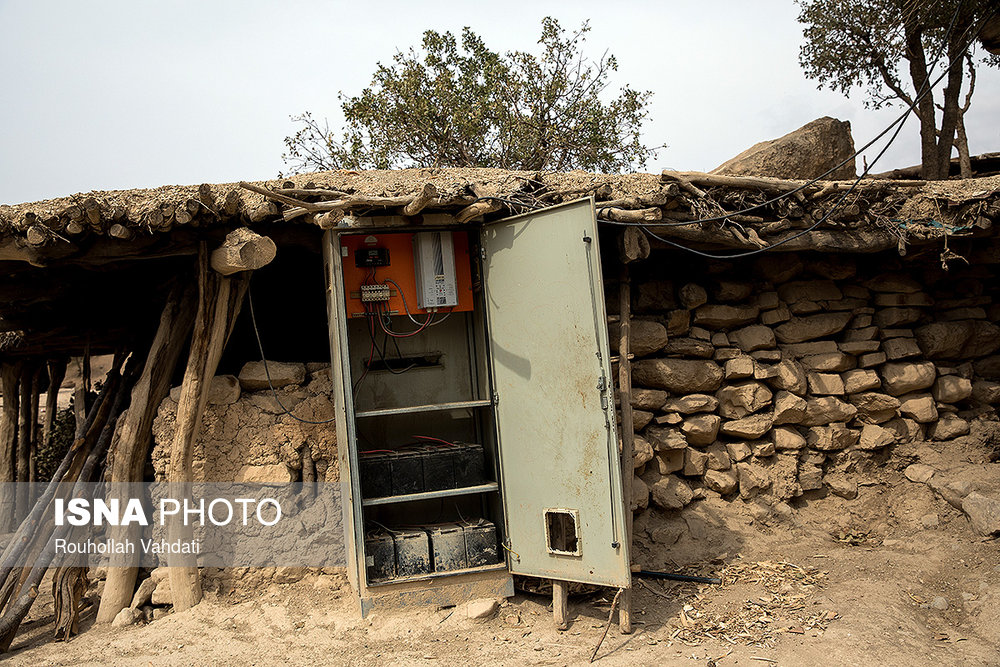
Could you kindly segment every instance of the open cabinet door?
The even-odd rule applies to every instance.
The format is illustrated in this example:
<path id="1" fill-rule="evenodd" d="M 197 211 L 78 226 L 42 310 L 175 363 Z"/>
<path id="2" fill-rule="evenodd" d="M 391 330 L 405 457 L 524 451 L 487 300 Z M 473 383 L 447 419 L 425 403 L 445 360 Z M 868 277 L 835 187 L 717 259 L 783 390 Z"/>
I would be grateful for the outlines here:
<path id="1" fill-rule="evenodd" d="M 605 307 L 593 201 L 586 199 L 487 224 L 483 227 L 484 278 L 500 455 L 500 466 L 510 570 L 516 574 L 618 587 L 630 585 L 628 542 L 625 535 L 624 507 L 615 422 Z"/>

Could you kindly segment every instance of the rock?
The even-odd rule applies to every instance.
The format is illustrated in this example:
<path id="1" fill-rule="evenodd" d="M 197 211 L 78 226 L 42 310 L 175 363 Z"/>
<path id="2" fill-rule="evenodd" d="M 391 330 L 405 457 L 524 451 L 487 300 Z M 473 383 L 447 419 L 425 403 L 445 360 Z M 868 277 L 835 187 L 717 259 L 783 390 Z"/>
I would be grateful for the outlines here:
<path id="1" fill-rule="evenodd" d="M 643 410 L 633 409 L 633 429 L 636 431 L 641 431 L 653 419 L 653 413 Z"/>
<path id="2" fill-rule="evenodd" d="M 844 353 L 850 355 L 862 355 L 867 353 L 871 353 L 879 351 L 881 344 L 879 341 L 872 340 L 868 341 L 844 342 L 838 344 L 838 348 Z"/>
<path id="3" fill-rule="evenodd" d="M 112 622 L 112 627 L 117 629 L 131 626 L 141 622 L 145 621 L 145 616 L 141 610 L 129 607 L 121 610 L 115 617 Z"/>
<path id="4" fill-rule="evenodd" d="M 719 403 L 717 399 L 713 396 L 705 394 L 689 394 L 684 396 L 672 398 L 666 401 L 662 406 L 662 410 L 678 412 L 684 415 L 705 412 L 714 412 L 718 407 Z"/>
<path id="5" fill-rule="evenodd" d="M 798 469 L 798 482 L 802 491 L 808 491 L 817 490 L 823 488 L 823 473 L 822 468 L 818 465 L 800 462 Z"/>
<path id="6" fill-rule="evenodd" d="M 907 338 L 894 338 L 882 341 L 882 350 L 886 353 L 887 359 L 892 361 L 921 356 L 921 349 L 913 339 Z"/>
<path id="7" fill-rule="evenodd" d="M 840 395 L 844 395 L 845 391 L 845 387 L 842 379 L 839 374 L 812 373 L 808 374 L 809 389 L 810 393 L 821 396 Z"/>
<path id="8" fill-rule="evenodd" d="M 775 363 L 781 360 L 783 355 L 781 351 L 777 349 L 772 350 L 758 350 L 750 353 L 750 356 L 757 361 L 768 363 Z"/>
<path id="9" fill-rule="evenodd" d="M 755 363 L 752 358 L 744 355 L 741 355 L 726 361 L 724 369 L 725 379 L 731 381 L 752 378 L 755 373 Z"/>
<path id="10" fill-rule="evenodd" d="M 922 287 L 920 283 L 911 276 L 906 274 L 898 273 L 883 273 L 863 283 L 865 287 L 879 293 L 913 293 L 921 291 Z"/>
<path id="11" fill-rule="evenodd" d="M 285 464 L 266 464 L 264 465 L 247 465 L 242 467 L 238 472 L 235 481 L 239 483 L 258 484 L 285 484 L 295 481 L 292 473 Z"/>
<path id="12" fill-rule="evenodd" d="M 776 344 L 775 335 L 772 329 L 766 326 L 758 325 L 752 325 L 730 332 L 729 339 L 738 347 L 743 351 L 748 353 L 754 351 L 762 349 L 770 349 L 774 348 Z"/>
<path id="13" fill-rule="evenodd" d="M 986 380 L 977 380 L 972 385 L 972 397 L 975 401 L 989 405 L 994 405 L 1000 403 L 1000 383 Z"/>
<path id="14" fill-rule="evenodd" d="M 928 465 L 916 463 L 908 466 L 904 469 L 904 474 L 907 479 L 915 483 L 927 483 L 935 473 L 935 469 Z"/>
<path id="15" fill-rule="evenodd" d="M 713 293 L 714 298 L 719 301 L 726 302 L 738 302 L 747 299 L 751 294 L 753 290 L 752 284 L 747 282 L 721 279 L 717 281 Z"/>
<path id="16" fill-rule="evenodd" d="M 652 446 L 645 438 L 637 434 L 633 436 L 633 462 L 634 468 L 640 467 L 652 459 L 654 454 Z"/>
<path id="17" fill-rule="evenodd" d="M 756 305 L 762 309 L 760 310 L 767 310 L 779 307 L 780 301 L 777 292 L 771 291 L 767 291 L 765 292 L 759 292 L 756 297 Z"/>
<path id="18" fill-rule="evenodd" d="M 949 359 L 981 357 L 994 353 L 1000 346 L 1000 327 L 985 321 L 966 320 L 964 321 L 938 321 L 916 328 L 915 333 L 920 348 L 925 356 L 932 359 Z"/>
<path id="19" fill-rule="evenodd" d="M 163 606 L 172 604 L 172 600 L 170 588 L 170 581 L 169 577 L 164 577 L 163 579 L 159 580 L 151 596 L 151 603 L 156 606 Z"/>
<path id="20" fill-rule="evenodd" d="M 758 464 L 742 462 L 736 465 L 738 477 L 740 497 L 745 500 L 753 499 L 763 490 L 767 488 L 771 485 L 772 481 L 768 475 L 766 469 Z"/>
<path id="21" fill-rule="evenodd" d="M 470 601 L 466 605 L 466 614 L 469 619 L 483 621 L 493 617 L 496 613 L 498 609 L 498 602 L 494 599 L 478 599 Z"/>
<path id="22" fill-rule="evenodd" d="M 826 301 L 843 299 L 843 294 L 832 280 L 809 280 L 789 282 L 779 286 L 777 292 L 780 299 L 789 304 L 804 301 Z"/>
<path id="23" fill-rule="evenodd" d="M 779 284 L 789 281 L 803 271 L 805 265 L 797 255 L 792 253 L 783 253 L 779 254 L 765 253 L 758 257 L 754 268 L 765 281 L 775 284 Z"/>
<path id="24" fill-rule="evenodd" d="M 693 498 L 694 494 L 687 482 L 674 475 L 668 475 L 651 486 L 651 499 L 659 507 L 669 510 L 679 510 L 689 504 Z"/>
<path id="25" fill-rule="evenodd" d="M 923 440 L 925 427 L 911 419 L 897 418 L 883 423 L 884 428 L 892 431 L 897 437 L 898 442 L 907 443 Z"/>
<path id="26" fill-rule="evenodd" d="M 858 493 L 858 485 L 856 481 L 848 478 L 844 473 L 835 473 L 825 476 L 824 481 L 825 483 L 835 495 L 848 499 L 853 499 L 857 497 Z"/>
<path id="27" fill-rule="evenodd" d="M 772 456 L 776 453 L 776 449 L 774 443 L 769 440 L 761 440 L 750 443 L 753 456 L 760 458 L 764 458 Z"/>
<path id="28" fill-rule="evenodd" d="M 848 422 L 856 416 L 858 409 L 852 405 L 832 396 L 827 396 L 807 400 L 806 415 L 800 423 L 805 426 L 820 426 L 836 422 Z"/>
<path id="29" fill-rule="evenodd" d="M 725 445 L 727 451 L 731 460 L 736 462 L 743 461 L 751 455 L 750 447 L 745 442 L 732 442 Z"/>
<path id="30" fill-rule="evenodd" d="M 776 450 L 799 450 L 806 446 L 806 440 L 796 429 L 789 427 L 776 427 L 772 433 L 772 437 Z"/>
<path id="31" fill-rule="evenodd" d="M 667 475 L 671 473 L 680 471 L 684 468 L 684 463 L 686 447 L 683 449 L 676 449 L 659 452 L 655 455 L 655 460 L 657 464 L 657 470 L 660 475 Z"/>
<path id="32" fill-rule="evenodd" d="M 876 450 L 893 444 L 897 441 L 897 437 L 895 433 L 889 430 L 873 424 L 865 424 L 862 428 L 857 448 L 864 450 Z"/>
<path id="33" fill-rule="evenodd" d="M 715 391 L 722 383 L 723 369 L 713 361 L 678 359 L 647 359 L 636 361 L 633 365 L 633 381 L 640 385 L 665 389 L 671 392 L 681 394 Z"/>
<path id="34" fill-rule="evenodd" d="M 642 479 L 633 475 L 632 483 L 631 510 L 634 512 L 648 507 L 650 493 L 649 488 Z"/>
<path id="35" fill-rule="evenodd" d="M 301 385 L 305 379 L 305 365 L 301 363 L 294 363 L 267 361 L 267 370 L 270 375 L 271 385 L 276 389 L 289 385 Z M 239 374 L 239 384 L 244 391 L 260 391 L 269 388 L 267 373 L 265 373 L 264 363 L 259 361 L 251 361 L 244 365 Z"/>
<path id="36" fill-rule="evenodd" d="M 722 495 L 727 495 L 736 491 L 738 486 L 738 472 L 732 469 L 728 470 L 713 470 L 709 469 L 705 474 L 703 481 L 708 488 Z"/>
<path id="37" fill-rule="evenodd" d="M 917 322 L 920 318 L 921 314 L 921 310 L 916 308 L 886 308 L 880 310 L 875 314 L 874 319 L 875 324 L 881 329 L 889 329 L 897 327 L 911 325 Z"/>
<path id="38" fill-rule="evenodd" d="M 920 516 L 919 522 L 924 529 L 928 529 L 937 528 L 940 524 L 940 519 L 937 513 L 930 513 Z"/>
<path id="39" fill-rule="evenodd" d="M 988 380 L 1000 380 L 1000 356 L 993 356 L 977 360 L 974 364 L 975 375 Z"/>
<path id="40" fill-rule="evenodd" d="M 667 344 L 669 339 L 666 327 L 661 323 L 652 321 L 632 319 L 630 329 L 630 351 L 636 358 L 650 355 L 664 348 Z M 611 351 L 617 353 L 619 350 L 620 334 L 620 323 L 611 323 L 609 327 L 609 340 Z"/>
<path id="41" fill-rule="evenodd" d="M 236 402 L 240 397 L 241 393 L 240 382 L 235 376 L 229 375 L 220 375 L 212 378 L 208 392 L 207 403 L 211 405 L 228 405 Z M 174 401 L 178 403 L 181 391 L 181 386 L 172 388 L 170 392 L 170 398 Z M 269 362 L 269 367 L 275 362 Z M 266 381 L 264 388 L 267 388 Z M 276 383 L 275 388 L 279 387 Z"/>
<path id="42" fill-rule="evenodd" d="M 859 439 L 859 432 L 841 425 L 811 427 L 807 433 L 807 443 L 810 448 L 822 451 L 833 451 L 842 450 L 855 445 Z"/>
<path id="43" fill-rule="evenodd" d="M 938 419 L 938 412 L 933 397 L 929 394 L 911 394 L 900 397 L 901 404 L 899 410 L 903 416 L 909 417 L 919 423 L 929 423 Z"/>
<path id="44" fill-rule="evenodd" d="M 690 337 L 671 337 L 667 345 L 663 348 L 663 352 L 668 355 L 673 356 L 692 357 L 706 359 L 712 358 L 714 352 L 714 348 L 710 342 Z"/>
<path id="45" fill-rule="evenodd" d="M 858 393 L 849 397 L 850 402 L 857 407 L 859 413 L 865 421 L 872 423 L 884 423 L 897 416 L 900 402 L 897 398 L 884 394 L 873 392 Z"/>
<path id="46" fill-rule="evenodd" d="M 741 384 L 723 386 L 716 394 L 719 404 L 719 413 L 724 417 L 731 419 L 739 419 L 759 411 L 770 404 L 772 397 L 772 393 L 764 384 L 756 382 L 750 382 Z"/>
<path id="47" fill-rule="evenodd" d="M 694 324 L 712 329 L 720 329 L 727 330 L 754 322 L 759 314 L 759 308 L 754 306 L 709 305 L 703 305 L 694 310 Z"/>
<path id="48" fill-rule="evenodd" d="M 681 450 L 687 447 L 687 440 L 679 430 L 674 428 L 650 427 L 646 429 L 644 435 L 656 451 Z"/>
<path id="49" fill-rule="evenodd" d="M 807 369 L 815 371 L 826 371 L 841 372 L 850 370 L 856 366 L 856 361 L 853 357 L 838 350 L 835 352 L 804 356 L 800 360 L 803 366 Z"/>
<path id="50" fill-rule="evenodd" d="M 727 446 L 721 443 L 715 443 L 707 448 L 705 452 L 708 458 L 707 463 L 708 469 L 713 470 L 728 470 L 731 466 L 731 458 Z"/>
<path id="51" fill-rule="evenodd" d="M 966 514 L 975 530 L 985 536 L 992 536 L 1000 534 L 1000 500 L 980 495 L 979 493 L 973 492 L 965 497 L 962 502 L 962 509 Z"/>
<path id="52" fill-rule="evenodd" d="M 760 316 L 761 321 L 764 325 L 771 326 L 788 321 L 792 315 L 788 307 L 784 304 L 779 304 L 775 309 L 762 312 Z"/>
<path id="53" fill-rule="evenodd" d="M 968 421 L 954 416 L 945 416 L 940 419 L 929 427 L 927 435 L 931 440 L 940 441 L 950 440 L 970 433 L 970 425 Z"/>
<path id="54" fill-rule="evenodd" d="M 686 476 L 699 476 L 704 475 L 707 469 L 708 455 L 696 449 L 688 447 L 684 452 L 684 462 L 682 470 L 682 474 Z"/>
<path id="55" fill-rule="evenodd" d="M 779 391 L 775 397 L 773 415 L 773 422 L 775 425 L 782 424 L 797 424 L 801 422 L 806 414 L 807 403 L 806 400 L 787 391 Z"/>
<path id="56" fill-rule="evenodd" d="M 690 327 L 690 312 L 686 310 L 672 310 L 667 315 L 665 319 L 665 324 L 668 334 L 672 336 L 678 336 L 686 334 Z"/>
<path id="57" fill-rule="evenodd" d="M 806 342 L 785 344 L 781 346 L 782 351 L 799 359 L 803 357 L 827 354 L 835 354 L 839 352 L 838 344 L 834 341 L 830 340 L 819 340 Z"/>
<path id="58" fill-rule="evenodd" d="M 869 368 L 880 365 L 886 362 L 887 358 L 884 352 L 879 351 L 860 355 L 858 359 L 858 364 L 860 368 Z"/>
<path id="59" fill-rule="evenodd" d="M 673 283 L 665 280 L 648 280 L 639 283 L 635 304 L 635 312 L 657 312 L 670 310 L 676 308 L 676 304 L 673 294 Z"/>
<path id="60" fill-rule="evenodd" d="M 667 403 L 668 395 L 665 391 L 632 387 L 631 396 L 631 404 L 633 408 L 645 410 L 660 410 Z"/>
<path id="61" fill-rule="evenodd" d="M 947 599 L 941 596 L 935 596 L 930 603 L 930 607 L 936 610 L 943 611 L 948 609 L 949 605 Z"/>
<path id="62" fill-rule="evenodd" d="M 958 403 L 965 400 L 971 396 L 973 392 L 973 385 L 970 380 L 962 377 L 948 375 L 940 377 L 935 382 L 932 394 L 936 400 L 945 403 Z"/>
<path id="63" fill-rule="evenodd" d="M 827 337 L 837 333 L 844 329 L 852 318 L 852 314 L 848 312 L 838 312 L 836 313 L 824 313 L 803 317 L 796 317 L 776 327 L 774 331 L 779 342 L 786 343 L 797 343 Z"/>
<path id="64" fill-rule="evenodd" d="M 751 416 L 736 420 L 726 422 L 721 425 L 720 432 L 731 437 L 754 440 L 760 438 L 770 430 L 772 425 L 772 417 L 768 414 L 756 414 Z"/>
<path id="65" fill-rule="evenodd" d="M 854 145 L 850 130 L 850 123 L 829 117 L 821 117 L 779 138 L 758 143 L 714 169 L 711 173 L 747 176 L 751 175 L 793 179 L 809 179 L 819 177 L 836 167 L 830 175 L 823 177 L 834 180 L 855 178 Z M 838 167 L 841 162 L 846 163 Z"/>
<path id="66" fill-rule="evenodd" d="M 881 307 L 930 307 L 934 305 L 933 299 L 925 293 L 921 292 L 901 294 L 876 294 L 874 300 L 875 305 Z"/>
<path id="67" fill-rule="evenodd" d="M 150 603 L 152 595 L 159 582 L 150 577 L 143 580 L 134 593 L 130 606 L 133 609 L 138 609 Z"/>
<path id="68" fill-rule="evenodd" d="M 689 310 L 693 310 L 707 303 L 708 297 L 706 290 L 702 287 L 693 283 L 689 283 L 681 287 L 678 294 L 680 305 Z"/>
<path id="69" fill-rule="evenodd" d="M 718 415 L 710 414 L 702 414 L 687 418 L 681 425 L 681 430 L 690 445 L 703 446 L 711 444 L 715 441 L 720 427 L 721 419 Z"/>
<path id="70" fill-rule="evenodd" d="M 873 326 L 866 326 L 862 327 L 849 329 L 844 336 L 844 342 L 848 342 L 871 341 L 875 339 L 878 334 L 878 328 Z M 855 318 L 852 322 L 852 327 L 858 325 Z"/>
<path id="71" fill-rule="evenodd" d="M 882 369 L 883 384 L 887 392 L 895 397 L 930 387 L 934 384 L 937 375 L 935 365 L 930 362 L 922 362 L 918 363 L 887 363 Z"/>
<path id="72" fill-rule="evenodd" d="M 789 360 L 783 360 L 772 366 L 775 372 L 775 376 L 769 380 L 769 384 L 773 387 L 799 395 L 805 394 L 807 390 L 807 377 L 801 365 L 796 362 Z"/>
<path id="73" fill-rule="evenodd" d="M 857 369 L 847 371 L 842 374 L 842 378 L 844 385 L 844 389 L 847 394 L 853 394 L 872 390 L 881 387 L 881 380 L 875 371 L 866 369 Z"/>
<path id="74" fill-rule="evenodd" d="M 717 332 L 711 335 L 711 343 L 715 348 L 722 347 L 729 347 L 731 343 L 730 342 L 729 338 L 725 332 Z"/>

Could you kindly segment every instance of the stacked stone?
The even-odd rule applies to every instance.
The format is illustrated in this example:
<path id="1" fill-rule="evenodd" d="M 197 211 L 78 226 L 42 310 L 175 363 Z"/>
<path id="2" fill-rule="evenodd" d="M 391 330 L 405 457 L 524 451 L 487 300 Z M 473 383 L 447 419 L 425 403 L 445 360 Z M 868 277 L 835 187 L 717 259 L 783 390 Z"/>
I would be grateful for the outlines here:
<path id="1" fill-rule="evenodd" d="M 827 490 L 850 499 L 858 493 L 850 473 L 861 459 L 871 459 L 896 443 L 926 439 L 945 440 L 969 433 L 968 417 L 990 410 L 1000 396 L 1000 355 L 1000 329 L 993 322 L 1000 312 L 987 312 L 981 283 L 963 291 L 974 294 L 957 299 L 953 283 L 930 295 L 917 279 L 921 274 L 881 273 L 878 261 L 862 276 L 852 260 L 835 258 L 812 262 L 808 268 L 795 256 L 765 257 L 746 270 L 757 275 L 745 280 L 711 279 L 712 267 L 706 267 L 707 280 L 674 286 L 664 281 L 639 282 L 632 333 L 636 475 L 633 481 L 633 509 L 643 509 L 650 502 L 665 509 L 678 510 L 699 496 L 712 491 L 728 498 L 761 499 L 782 502 L 809 492 Z"/>

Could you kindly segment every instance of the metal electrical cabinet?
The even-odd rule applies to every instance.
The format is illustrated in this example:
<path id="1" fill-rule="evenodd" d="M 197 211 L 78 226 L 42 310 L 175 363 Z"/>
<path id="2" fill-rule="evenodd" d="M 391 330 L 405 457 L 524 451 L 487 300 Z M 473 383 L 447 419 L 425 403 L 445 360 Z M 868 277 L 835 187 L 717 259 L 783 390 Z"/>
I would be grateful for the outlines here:
<path id="1" fill-rule="evenodd" d="M 379 221 L 327 231 L 324 240 L 336 420 L 349 577 L 365 614 L 373 605 L 419 603 L 454 604 L 473 597 L 510 596 L 514 574 L 619 587 L 630 586 L 629 556 L 594 203 L 586 199 L 478 226 L 377 226 Z M 434 295 L 457 305 L 425 310 L 417 306 L 416 284 L 434 280 Z M 415 236 L 445 231 L 451 236 L 429 245 Z M 435 265 L 430 278 L 414 279 L 427 265 Z M 426 256 L 414 262 L 414 249 Z M 449 274 L 449 252 L 456 257 Z"/>

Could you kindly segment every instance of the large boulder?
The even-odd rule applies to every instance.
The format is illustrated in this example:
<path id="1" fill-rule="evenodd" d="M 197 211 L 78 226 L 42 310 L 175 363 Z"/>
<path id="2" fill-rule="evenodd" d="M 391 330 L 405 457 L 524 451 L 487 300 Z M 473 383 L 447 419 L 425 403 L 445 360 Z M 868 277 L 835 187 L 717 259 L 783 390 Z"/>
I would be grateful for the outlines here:
<path id="1" fill-rule="evenodd" d="M 712 361 L 672 359 L 662 359 L 640 360 L 633 364 L 633 381 L 637 384 L 645 386 L 665 389 L 678 394 L 714 391 L 721 385 L 724 374 L 722 367 Z"/>
<path id="2" fill-rule="evenodd" d="M 982 535 L 989 536 L 1000 534 L 1000 500 L 980 495 L 979 493 L 973 492 L 963 499 L 962 508 L 970 520 L 974 528 Z"/>
<path id="3" fill-rule="evenodd" d="M 742 176 L 764 176 L 793 179 L 807 179 L 821 177 L 831 180 L 842 180 L 853 179 L 857 174 L 853 155 L 855 151 L 849 122 L 823 116 L 779 138 L 758 143 L 714 169 L 711 173 Z M 832 169 L 832 173 L 823 176 Z M 841 162 L 846 163 L 838 167 Z"/>

